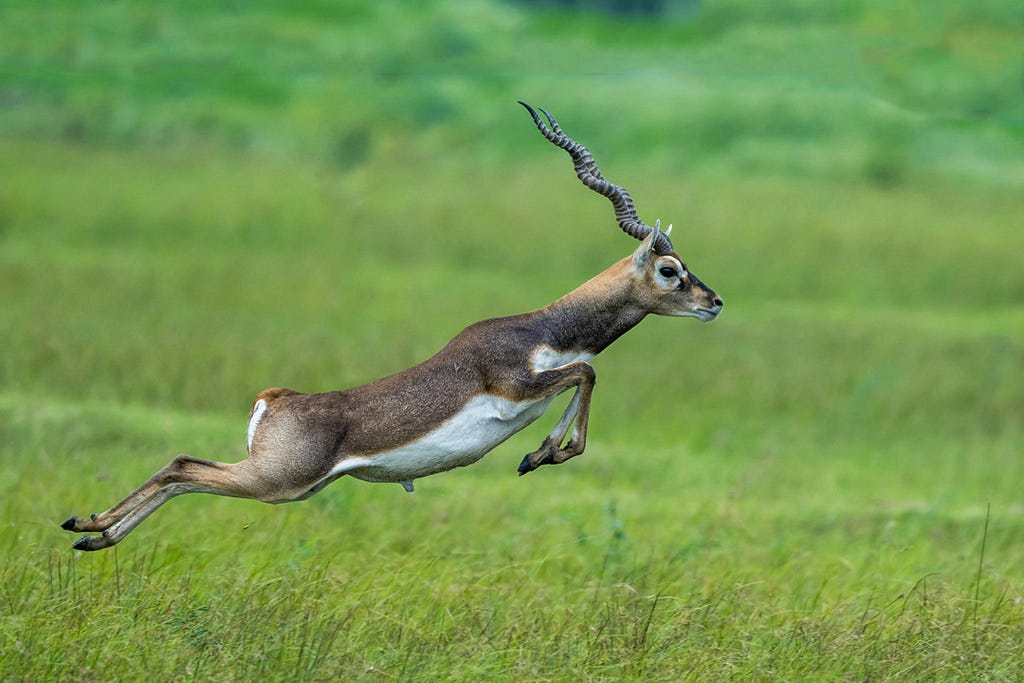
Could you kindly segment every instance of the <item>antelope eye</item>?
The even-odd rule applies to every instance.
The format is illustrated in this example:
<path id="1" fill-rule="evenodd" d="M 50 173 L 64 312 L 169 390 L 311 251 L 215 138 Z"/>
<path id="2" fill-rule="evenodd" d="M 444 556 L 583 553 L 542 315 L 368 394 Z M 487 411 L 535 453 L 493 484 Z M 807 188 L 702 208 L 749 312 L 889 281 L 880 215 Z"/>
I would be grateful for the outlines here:
<path id="1" fill-rule="evenodd" d="M 662 276 L 666 278 L 672 278 L 677 276 L 678 274 L 676 270 L 670 267 L 662 267 L 659 271 Z"/>

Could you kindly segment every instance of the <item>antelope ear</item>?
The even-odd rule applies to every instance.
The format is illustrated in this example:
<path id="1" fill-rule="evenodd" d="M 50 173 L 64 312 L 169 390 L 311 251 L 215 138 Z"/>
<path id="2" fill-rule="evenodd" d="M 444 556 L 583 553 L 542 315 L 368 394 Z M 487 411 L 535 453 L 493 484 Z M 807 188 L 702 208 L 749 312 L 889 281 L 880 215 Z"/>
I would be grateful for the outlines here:
<path id="1" fill-rule="evenodd" d="M 635 269 L 644 270 L 648 265 L 654 252 L 654 247 L 657 236 L 660 232 L 660 219 L 656 221 L 654 227 L 633 254 L 632 258 Z"/>

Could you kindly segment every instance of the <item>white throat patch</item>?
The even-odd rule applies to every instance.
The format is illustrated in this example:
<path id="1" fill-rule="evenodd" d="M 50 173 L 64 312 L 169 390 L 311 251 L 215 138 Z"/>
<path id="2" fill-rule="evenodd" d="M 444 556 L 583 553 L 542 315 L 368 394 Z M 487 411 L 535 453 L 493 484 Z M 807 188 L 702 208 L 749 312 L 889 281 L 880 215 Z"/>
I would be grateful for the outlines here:
<path id="1" fill-rule="evenodd" d="M 557 351 L 549 346 L 544 345 L 537 348 L 530 357 L 530 364 L 533 371 L 538 373 L 562 367 L 571 363 L 579 361 L 587 362 L 593 358 L 593 354 L 585 352 L 563 352 Z"/>

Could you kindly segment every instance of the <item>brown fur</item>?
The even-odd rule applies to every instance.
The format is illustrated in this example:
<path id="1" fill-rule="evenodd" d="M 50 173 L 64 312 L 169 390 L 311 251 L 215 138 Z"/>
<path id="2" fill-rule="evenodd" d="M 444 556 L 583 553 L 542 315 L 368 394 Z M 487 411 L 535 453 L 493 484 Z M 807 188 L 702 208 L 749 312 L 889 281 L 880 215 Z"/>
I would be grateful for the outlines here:
<path id="1" fill-rule="evenodd" d="M 538 449 L 525 457 L 519 469 L 521 475 L 545 464 L 560 464 L 584 451 L 595 372 L 587 362 L 577 361 L 537 373 L 530 365 L 535 350 L 544 346 L 557 352 L 596 355 L 650 313 L 675 315 L 703 310 L 712 318 L 720 310 L 721 300 L 693 275 L 688 284 L 666 282 L 655 273 L 667 259 L 652 252 L 655 233 L 651 233 L 638 250 L 547 307 L 519 315 L 482 321 L 466 328 L 434 356 L 402 372 L 344 391 L 308 394 L 281 388 L 265 389 L 255 399 L 267 403 L 253 437 L 249 458 L 237 463 L 221 463 L 180 455 L 117 505 L 87 519 L 72 517 L 62 527 L 75 532 L 102 532 L 101 536 L 81 538 L 74 547 L 92 551 L 114 545 L 164 502 L 182 493 L 205 492 L 275 503 L 306 499 L 343 474 L 332 473 L 340 462 L 387 452 L 422 438 L 461 410 L 472 398 L 487 394 L 519 403 L 550 397 L 572 388 L 579 390 L 556 427 Z M 561 446 L 572 424 L 576 426 L 567 445 Z"/>

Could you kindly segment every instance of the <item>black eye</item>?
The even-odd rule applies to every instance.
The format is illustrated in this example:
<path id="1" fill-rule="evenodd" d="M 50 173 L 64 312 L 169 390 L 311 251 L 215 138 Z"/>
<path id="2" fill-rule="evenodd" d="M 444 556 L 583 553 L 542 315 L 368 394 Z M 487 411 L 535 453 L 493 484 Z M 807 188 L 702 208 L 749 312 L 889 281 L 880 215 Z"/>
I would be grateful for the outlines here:
<path id="1" fill-rule="evenodd" d="M 672 278 L 677 276 L 678 274 L 676 270 L 670 267 L 662 267 L 659 271 L 662 276 L 666 278 Z"/>

